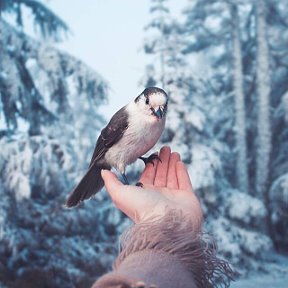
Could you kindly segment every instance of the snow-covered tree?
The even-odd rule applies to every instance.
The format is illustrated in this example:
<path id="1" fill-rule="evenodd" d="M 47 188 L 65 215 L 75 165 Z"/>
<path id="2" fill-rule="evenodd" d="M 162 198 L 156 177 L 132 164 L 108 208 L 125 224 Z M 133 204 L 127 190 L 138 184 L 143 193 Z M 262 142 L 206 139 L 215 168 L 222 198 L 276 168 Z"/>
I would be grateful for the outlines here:
<path id="1" fill-rule="evenodd" d="M 52 37 L 56 40 L 59 40 L 61 38 L 61 34 L 65 33 L 69 31 L 67 24 L 57 15 L 44 4 L 39 0 L 30 1 L 24 0 L 0 0 L 0 17 L 6 14 L 10 14 L 13 16 L 16 23 L 18 27 L 22 30 L 25 28 L 23 17 L 23 10 L 29 10 L 31 16 L 34 23 L 35 28 L 40 32 L 43 37 Z"/>
<path id="2" fill-rule="evenodd" d="M 255 28 L 255 10 L 251 1 L 200 0 L 198 1 L 190 1 L 188 7 L 183 11 L 186 18 L 184 26 L 187 45 L 184 51 L 188 58 L 203 55 L 209 64 L 209 69 L 206 68 L 206 82 L 211 88 L 211 92 L 204 103 L 204 114 L 208 121 L 209 148 L 213 149 L 219 162 L 220 169 L 215 171 L 216 179 L 213 184 L 213 190 L 217 193 L 207 193 L 201 196 L 207 208 L 207 222 L 209 227 L 219 238 L 219 247 L 221 252 L 235 263 L 243 262 L 249 267 L 256 266 L 250 258 L 250 245 L 254 246 L 253 255 L 258 259 L 262 254 L 254 254 L 257 249 L 262 252 L 269 250 L 272 246 L 271 235 L 267 235 L 263 225 L 269 217 L 269 207 L 265 197 L 256 198 L 254 193 L 255 189 L 256 152 L 258 148 L 256 123 L 257 113 L 254 107 L 257 103 L 256 54 L 257 32 Z M 254 216 L 244 221 L 245 216 L 251 212 Z M 256 250 L 256 244 L 259 238 L 263 239 Z M 250 196 L 244 193 L 249 191 Z M 231 226 L 235 227 L 232 232 Z M 245 241 L 249 238 L 251 242 Z"/>
<path id="3" fill-rule="evenodd" d="M 288 162 L 288 153 L 287 149 L 288 137 L 287 115 L 286 111 L 288 85 L 287 81 L 288 73 L 288 63 L 287 52 L 288 34 L 287 30 L 288 26 L 288 22 L 286 16 L 288 12 L 287 7 L 288 1 L 273 1 L 271 0 L 266 2 L 266 32 L 269 48 L 270 88 L 270 97 L 269 102 L 270 110 L 271 142 L 271 150 L 268 183 L 266 190 L 267 203 L 270 212 L 269 219 L 270 219 L 269 228 L 272 237 L 274 241 L 275 247 L 281 251 L 287 251 L 287 236 L 286 232 L 287 222 L 287 210 L 288 204 L 286 178 L 287 180 Z"/>
<path id="4" fill-rule="evenodd" d="M 20 1 L 1 1 L 0 8 L 0 29 L 1 33 L 0 52 L 1 56 L 0 63 L 1 74 L 0 75 L 2 111 L 5 119 L 7 128 L 12 130 L 17 128 L 19 120 L 19 116 L 28 123 L 30 135 L 36 135 L 40 133 L 40 127 L 45 123 L 50 123 L 57 118 L 43 104 L 43 97 L 35 85 L 27 64 L 27 59 L 37 59 L 36 50 L 37 44 L 26 41 L 26 37 L 21 31 L 18 35 L 17 40 L 10 27 L 2 18 L 7 14 L 12 14 L 16 16 L 16 23 L 23 30 L 24 26 L 22 14 L 25 8 L 30 10 L 36 27 L 44 37 L 50 37 L 59 38 L 62 32 L 67 32 L 68 28 L 64 21 L 62 20 L 47 7 L 39 1 Z M 62 97 L 55 98 L 54 101 L 59 103 L 65 101 L 65 90 Z"/>
<path id="5" fill-rule="evenodd" d="M 189 5 L 184 10 L 185 23 L 184 21 L 185 36 L 187 43 L 184 50 L 186 57 L 195 57 L 197 62 L 200 54 L 201 55 L 199 67 L 204 65 L 202 74 L 210 89 L 210 95 L 203 107 L 207 108 L 207 115 L 210 125 L 210 136 L 212 132 L 214 139 L 224 142 L 226 138 L 226 154 L 229 149 L 231 151 L 234 143 L 234 139 L 232 130 L 233 126 L 233 117 L 230 116 L 233 109 L 233 101 L 231 89 L 231 73 L 226 73 L 232 70 L 230 65 L 231 61 L 231 57 L 226 51 L 230 51 L 229 42 L 229 27 L 231 26 L 229 20 L 229 12 L 225 4 L 220 2 L 206 0 L 202 1 L 189 1 Z M 234 161 L 235 157 L 233 153 L 229 154 L 230 161 L 224 162 L 225 168 L 224 173 L 230 172 L 227 176 L 228 181 L 234 183 Z M 225 106 L 225 110 L 220 108 Z M 207 65 L 205 61 L 210 64 Z"/>
<path id="6" fill-rule="evenodd" d="M 198 145 L 193 146 L 193 141 L 200 140 L 202 132 L 205 135 L 205 117 L 202 110 L 203 102 L 200 97 L 194 97 L 198 94 L 205 95 L 208 90 L 198 77 L 194 77 L 189 69 L 189 64 L 185 61 L 185 57 L 183 53 L 184 46 L 183 27 L 179 22 L 174 19 L 173 15 L 169 14 L 169 1 L 160 1 L 155 8 L 155 1 L 152 2 L 151 14 L 153 18 L 146 31 L 146 36 L 144 42 L 144 51 L 148 56 L 152 56 L 151 63 L 161 63 L 160 67 L 149 63 L 146 75 L 141 82 L 142 86 L 146 86 L 150 83 L 164 87 L 170 97 L 169 102 L 169 112 L 167 116 L 167 124 L 162 139 L 162 143 L 171 145 L 174 150 L 180 151 L 183 158 L 187 163 L 191 163 L 192 158 L 197 156 L 196 148 L 203 157 L 203 163 L 207 160 L 206 166 L 212 159 L 213 152 L 205 150 L 205 145 L 199 141 Z M 152 30 L 158 33 L 149 34 Z M 164 12 L 166 17 L 162 18 Z M 203 153 L 200 153 L 201 148 Z"/>
<path id="7" fill-rule="evenodd" d="M 150 23 L 145 27 L 145 30 L 150 30 L 152 29 L 157 31 L 156 37 L 153 37 L 152 39 L 145 41 L 144 47 L 145 53 L 150 54 L 154 54 L 156 53 L 160 56 L 156 58 L 156 63 L 157 69 L 160 69 L 160 80 L 163 88 L 165 88 L 165 57 L 167 38 L 166 33 L 168 32 L 167 21 L 169 21 L 169 10 L 166 5 L 168 0 L 151 0 L 151 4 L 150 13 L 154 16 Z M 160 33 L 161 37 L 158 37 Z"/>
<path id="8" fill-rule="evenodd" d="M 270 96 L 271 88 L 269 62 L 269 49 L 267 36 L 266 13 L 267 8 L 264 1 L 260 0 L 255 4 L 256 18 L 256 27 L 257 49 L 257 66 L 256 70 L 257 80 L 257 90 L 258 98 L 257 105 L 258 109 L 257 126 L 257 134 L 258 140 L 257 145 L 256 176 L 256 190 L 258 197 L 263 198 L 267 192 L 270 162 L 271 146 L 271 134 L 270 111 Z"/>
<path id="9" fill-rule="evenodd" d="M 241 36 L 239 18 L 237 5 L 233 4 L 230 4 L 230 10 L 232 29 L 233 63 L 233 82 L 235 118 L 235 131 L 237 160 L 236 161 L 237 186 L 241 191 L 245 192 L 249 192 L 249 185 L 247 163 L 247 155 L 246 132 L 246 119 L 245 102 L 245 98 L 243 86 L 244 85 L 243 72 L 242 57 L 241 40 Z"/>
<path id="10" fill-rule="evenodd" d="M 0 195 L 1 199 L 0 212 L 0 286 L 15 285 L 21 287 L 32 287 L 44 285 L 48 287 L 88 287 L 94 282 L 96 277 L 108 270 L 117 251 L 116 238 L 126 223 L 121 215 L 112 205 L 107 196 L 99 195 L 97 200 L 91 200 L 83 206 L 73 210 L 65 209 L 63 205 L 69 188 L 78 174 L 75 168 L 77 162 L 71 152 L 71 148 L 64 145 L 60 140 L 43 135 L 20 137 L 16 135 L 11 138 L 3 137 L 0 141 L 1 148 L 0 157 L 0 168 L 1 174 Z"/>
<path id="11" fill-rule="evenodd" d="M 84 167 L 88 164 L 97 135 L 104 124 L 103 118 L 97 110 L 106 101 L 108 88 L 105 80 L 96 72 L 76 58 L 47 44 L 49 41 L 35 40 L 25 34 L 22 23 L 17 22 L 14 26 L 4 20 L 6 13 L 13 13 L 25 5 L 35 8 L 35 20 L 39 25 L 42 36 L 55 36 L 59 33 L 55 26 L 57 16 L 38 1 L 1 1 L 0 36 L 0 98 L 0 118 L 1 122 L 0 145 L 0 196 L 2 200 L 0 207 L 0 286 L 34 287 L 43 285 L 49 287 L 89 287 L 96 277 L 108 269 L 116 252 L 116 235 L 122 231 L 126 222 L 122 214 L 114 208 L 106 195 L 99 194 L 97 199 L 73 210 L 68 210 L 63 207 L 66 197 L 84 171 Z"/>
<path id="12" fill-rule="evenodd" d="M 152 0 L 150 11 L 152 18 L 148 25 L 145 28 L 146 35 L 143 46 L 144 52 L 152 58 L 151 62 L 153 62 L 147 66 L 147 78 L 142 81 L 144 86 L 148 86 L 149 78 L 151 82 L 151 75 L 158 76 L 154 80 L 154 84 L 157 82 L 162 88 L 168 90 L 167 86 L 172 82 L 177 82 L 176 78 L 180 79 L 183 73 L 183 66 L 185 66 L 185 62 L 182 56 L 183 42 L 181 35 L 181 31 L 182 27 L 170 13 L 169 4 L 169 0 Z M 182 67 L 182 69 L 178 68 Z"/>
<path id="13" fill-rule="evenodd" d="M 214 131 L 217 131 L 215 136 L 221 141 L 226 142 L 231 152 L 228 160 L 225 164 L 227 177 L 232 185 L 245 192 L 249 191 L 247 148 L 246 139 L 246 127 L 244 85 L 242 58 L 246 54 L 242 52 L 241 41 L 240 21 L 238 7 L 239 3 L 222 0 L 215 1 L 210 0 L 189 1 L 192 3 L 183 11 L 186 17 L 185 26 L 187 41 L 185 52 L 189 54 L 194 53 L 203 53 L 212 67 L 212 72 L 207 77 L 212 84 L 213 88 L 213 93 L 218 96 L 218 100 L 211 101 L 212 105 L 214 101 L 219 101 L 219 106 L 213 108 L 215 111 L 215 118 L 211 120 L 214 127 Z"/>

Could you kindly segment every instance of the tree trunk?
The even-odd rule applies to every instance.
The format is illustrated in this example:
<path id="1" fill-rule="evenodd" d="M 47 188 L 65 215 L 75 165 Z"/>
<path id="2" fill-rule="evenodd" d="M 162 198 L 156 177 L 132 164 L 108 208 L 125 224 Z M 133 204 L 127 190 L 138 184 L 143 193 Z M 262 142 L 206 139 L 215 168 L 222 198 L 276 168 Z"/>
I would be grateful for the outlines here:
<path id="1" fill-rule="evenodd" d="M 264 0 L 260 0 L 255 3 L 256 18 L 257 52 L 257 71 L 256 69 L 257 77 L 258 110 L 257 127 L 257 138 L 258 136 L 257 147 L 256 172 L 256 193 L 259 198 L 265 198 L 268 187 L 269 168 L 271 148 L 271 138 L 270 115 L 269 111 L 270 105 L 269 101 L 270 93 L 269 56 L 269 50 L 266 32 L 267 31 L 266 22 L 266 8 Z"/>
<path id="2" fill-rule="evenodd" d="M 249 187 L 247 167 L 247 155 L 246 132 L 246 127 L 245 122 L 246 118 L 243 87 L 243 74 L 242 61 L 241 42 L 239 22 L 238 10 L 236 5 L 230 3 L 230 9 L 233 26 L 232 36 L 233 54 L 233 74 L 234 96 L 235 122 L 235 135 L 236 139 L 237 161 L 236 165 L 237 183 L 238 189 L 244 192 L 249 193 Z"/>

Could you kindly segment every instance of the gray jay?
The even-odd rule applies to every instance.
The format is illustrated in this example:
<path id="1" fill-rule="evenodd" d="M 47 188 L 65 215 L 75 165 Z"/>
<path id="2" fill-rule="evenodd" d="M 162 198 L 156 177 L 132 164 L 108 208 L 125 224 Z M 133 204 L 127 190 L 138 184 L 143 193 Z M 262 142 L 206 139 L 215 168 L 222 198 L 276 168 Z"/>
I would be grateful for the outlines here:
<path id="1" fill-rule="evenodd" d="M 168 98 L 165 91 L 156 87 L 148 87 L 135 99 L 115 113 L 106 127 L 102 130 L 97 142 L 88 170 L 79 183 L 70 194 L 66 202 L 66 207 L 74 207 L 84 200 L 89 198 L 98 192 L 104 185 L 101 175 L 101 169 L 107 169 L 116 168 L 122 175 L 126 184 L 128 183 L 125 173 L 125 167 L 140 158 L 146 163 L 155 158 L 155 154 L 151 157 L 145 158 L 141 156 L 148 152 L 156 143 L 160 137 L 164 129 L 167 109 Z"/>

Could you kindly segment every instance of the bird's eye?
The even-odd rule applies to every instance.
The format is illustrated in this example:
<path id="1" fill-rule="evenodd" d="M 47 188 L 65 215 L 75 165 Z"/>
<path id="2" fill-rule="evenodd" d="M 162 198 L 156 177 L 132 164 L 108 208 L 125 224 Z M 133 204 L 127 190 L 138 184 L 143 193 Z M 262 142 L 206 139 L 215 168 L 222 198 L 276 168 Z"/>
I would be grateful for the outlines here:
<path id="1" fill-rule="evenodd" d="M 149 98 L 147 96 L 146 99 L 145 103 L 148 105 L 149 103 Z"/>

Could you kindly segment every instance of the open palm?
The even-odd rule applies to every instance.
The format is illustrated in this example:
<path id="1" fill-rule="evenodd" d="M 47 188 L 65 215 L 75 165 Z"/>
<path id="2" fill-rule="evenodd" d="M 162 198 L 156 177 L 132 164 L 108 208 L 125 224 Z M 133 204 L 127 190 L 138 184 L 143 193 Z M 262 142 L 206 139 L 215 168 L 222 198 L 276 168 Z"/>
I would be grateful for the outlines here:
<path id="1" fill-rule="evenodd" d="M 115 174 L 107 170 L 102 170 L 102 176 L 104 180 L 106 188 L 116 206 L 132 219 L 135 223 L 143 222 L 152 218 L 164 216 L 167 211 L 174 209 L 181 210 L 183 214 L 189 216 L 195 226 L 200 230 L 202 221 L 202 212 L 199 201 L 194 193 L 188 172 L 178 153 L 171 153 L 170 147 L 164 147 L 160 150 L 159 157 L 162 161 L 156 160 L 152 163 L 147 164 L 139 180 L 143 184 L 143 188 L 129 185 L 125 185 L 118 180 Z"/>

